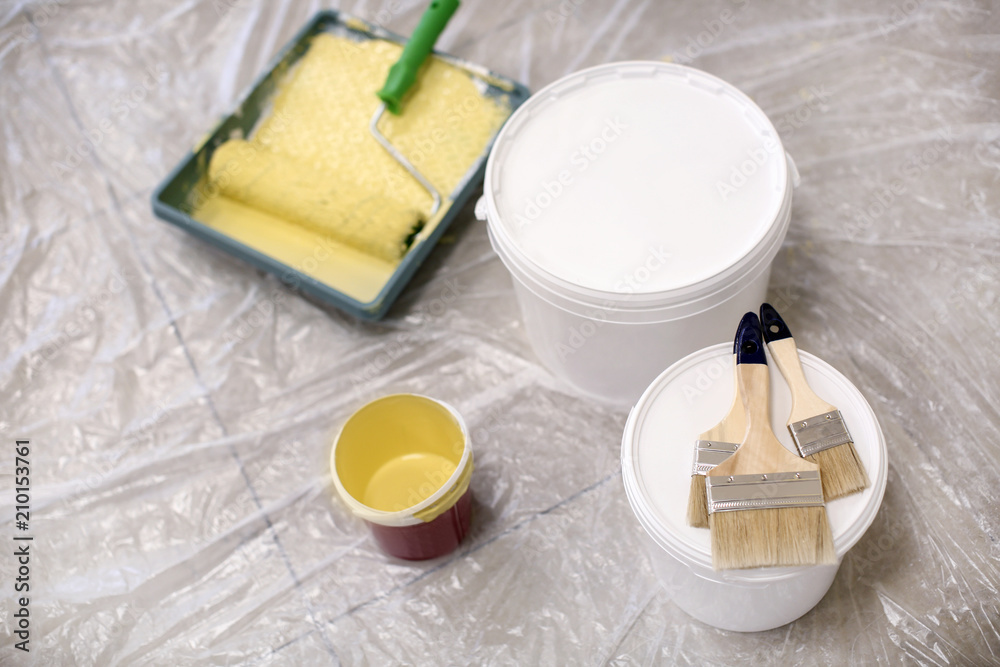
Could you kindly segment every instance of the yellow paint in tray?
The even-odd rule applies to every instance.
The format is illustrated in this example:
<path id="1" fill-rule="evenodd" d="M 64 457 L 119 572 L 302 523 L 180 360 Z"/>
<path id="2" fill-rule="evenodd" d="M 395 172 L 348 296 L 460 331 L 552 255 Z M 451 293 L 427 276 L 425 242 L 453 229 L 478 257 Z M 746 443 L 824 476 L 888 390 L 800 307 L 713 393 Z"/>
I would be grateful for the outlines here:
<path id="1" fill-rule="evenodd" d="M 367 126 L 379 102 L 376 93 L 403 47 L 384 40 L 357 41 L 320 33 L 277 91 L 269 116 L 261 121 L 249 141 L 232 140 L 218 147 L 209 167 L 210 191 L 223 193 L 200 201 L 192 214 L 198 220 L 364 303 L 373 299 L 390 278 L 414 234 L 413 220 L 428 213 L 432 198 L 372 137 Z M 484 96 L 468 73 L 433 56 L 425 65 L 399 116 L 385 114 L 379 126 L 383 133 L 445 197 L 436 218 L 424 222 L 428 234 L 450 208 L 449 195 L 458 188 L 510 112 L 508 101 Z"/>

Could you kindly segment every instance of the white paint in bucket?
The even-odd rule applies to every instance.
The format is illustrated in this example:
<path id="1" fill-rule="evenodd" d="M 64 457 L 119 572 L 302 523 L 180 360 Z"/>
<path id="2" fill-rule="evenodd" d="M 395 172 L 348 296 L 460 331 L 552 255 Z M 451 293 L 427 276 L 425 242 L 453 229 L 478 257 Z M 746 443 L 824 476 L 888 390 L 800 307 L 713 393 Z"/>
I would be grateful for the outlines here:
<path id="1" fill-rule="evenodd" d="M 695 352 L 671 366 L 651 384 L 630 413 L 623 436 L 622 449 L 623 482 L 632 508 L 648 536 L 652 565 L 678 607 L 704 623 L 727 630 L 757 631 L 775 628 L 795 620 L 818 604 L 833 582 L 839 566 L 828 566 L 717 571 L 712 569 L 709 531 L 685 523 L 695 437 L 722 420 L 732 401 L 732 344 L 720 344 Z M 878 512 L 885 490 L 888 467 L 886 445 L 876 418 L 864 397 L 852 383 L 827 363 L 800 349 L 800 355 L 807 380 L 814 390 L 841 410 L 872 483 L 865 491 L 826 504 L 839 560 L 861 539 Z M 791 406 L 791 394 L 776 365 L 770 363 L 772 429 L 784 446 L 794 453 L 795 447 L 785 425 Z"/>
<path id="2" fill-rule="evenodd" d="M 628 62 L 600 66 L 572 74 L 533 95 L 508 121 L 491 151 L 477 216 L 487 219 L 491 243 L 513 277 L 527 332 L 536 353 L 553 372 L 585 393 L 619 404 L 631 404 L 663 367 L 708 343 L 730 339 L 732 322 L 764 300 L 772 260 L 782 244 L 790 218 L 792 185 L 797 176 L 769 119 L 748 97 L 727 83 L 698 70 L 661 62 Z"/>

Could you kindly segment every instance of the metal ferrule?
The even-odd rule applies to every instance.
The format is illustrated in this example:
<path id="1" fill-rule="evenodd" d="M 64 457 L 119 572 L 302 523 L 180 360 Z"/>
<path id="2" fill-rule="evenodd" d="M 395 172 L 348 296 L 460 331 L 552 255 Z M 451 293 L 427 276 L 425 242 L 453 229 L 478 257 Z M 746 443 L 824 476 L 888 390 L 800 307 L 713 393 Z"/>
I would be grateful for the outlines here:
<path id="1" fill-rule="evenodd" d="M 706 485 L 709 513 L 755 509 L 773 509 L 823 506 L 824 502 L 819 471 L 806 471 L 804 472 L 774 473 L 755 475 L 740 475 L 724 477 L 706 476 Z"/>
<path id="2" fill-rule="evenodd" d="M 829 448 L 853 442 L 839 409 L 830 412 L 812 417 L 806 420 L 792 423 L 788 428 L 802 457 L 806 457 Z"/>
<path id="3" fill-rule="evenodd" d="M 697 440 L 696 443 L 692 475 L 698 474 L 705 475 L 717 465 L 731 456 L 739 448 L 739 443 L 732 443 L 716 441 L 701 440 Z"/>

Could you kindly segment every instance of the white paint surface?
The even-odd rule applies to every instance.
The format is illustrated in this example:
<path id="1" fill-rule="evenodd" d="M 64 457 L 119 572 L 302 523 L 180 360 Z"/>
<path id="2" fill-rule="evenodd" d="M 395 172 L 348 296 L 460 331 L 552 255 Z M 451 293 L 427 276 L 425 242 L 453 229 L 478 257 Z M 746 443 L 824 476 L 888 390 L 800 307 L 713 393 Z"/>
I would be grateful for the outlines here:
<path id="1" fill-rule="evenodd" d="M 694 284 L 716 275 L 748 254 L 773 225 L 788 186 L 785 154 L 770 122 L 760 109 L 734 87 L 703 72 L 664 63 L 618 63 L 576 73 L 539 92 L 515 114 L 497 142 L 488 178 L 504 233 L 525 257 L 543 271 L 579 286 L 615 293 L 654 293 Z"/>

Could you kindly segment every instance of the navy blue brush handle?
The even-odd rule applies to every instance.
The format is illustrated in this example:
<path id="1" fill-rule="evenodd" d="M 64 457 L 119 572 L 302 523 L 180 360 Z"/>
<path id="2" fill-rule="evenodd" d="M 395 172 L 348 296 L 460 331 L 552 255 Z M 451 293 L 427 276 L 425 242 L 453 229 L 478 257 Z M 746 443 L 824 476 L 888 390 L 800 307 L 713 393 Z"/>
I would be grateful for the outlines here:
<path id="1" fill-rule="evenodd" d="M 760 321 L 756 313 L 748 312 L 743 317 L 738 328 L 735 343 L 736 364 L 767 364 Z"/>
<path id="2" fill-rule="evenodd" d="M 769 343 L 789 338 L 793 338 L 791 332 L 775 308 L 767 303 L 763 303 L 760 308 L 760 319 L 762 323 L 764 339 Z"/>

